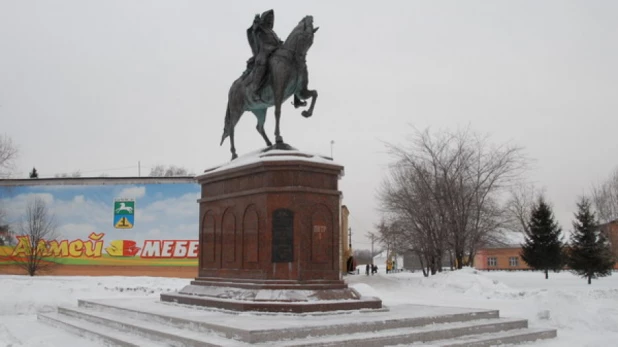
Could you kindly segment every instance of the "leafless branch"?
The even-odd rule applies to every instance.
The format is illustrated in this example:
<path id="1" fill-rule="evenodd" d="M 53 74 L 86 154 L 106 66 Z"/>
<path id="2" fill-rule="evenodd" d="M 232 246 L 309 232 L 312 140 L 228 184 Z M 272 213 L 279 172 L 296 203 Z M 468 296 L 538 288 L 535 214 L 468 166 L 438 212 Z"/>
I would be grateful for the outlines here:
<path id="1" fill-rule="evenodd" d="M 0 178 L 8 177 L 11 172 L 14 168 L 14 161 L 17 157 L 18 151 L 11 138 L 5 135 L 0 135 Z"/>
<path id="2" fill-rule="evenodd" d="M 428 130 L 421 131 L 417 130 L 411 135 L 408 147 L 386 144 L 395 160 L 378 193 L 382 211 L 394 215 L 402 227 L 403 240 L 409 240 L 407 248 L 424 253 L 427 262 L 438 265 L 446 252 L 455 254 L 458 267 L 462 266 L 466 257 L 471 260 L 479 246 L 491 242 L 501 242 L 500 230 L 508 220 L 508 213 L 497 203 L 500 194 L 507 188 L 512 186 L 527 169 L 527 161 L 521 148 L 507 144 L 496 146 L 488 142 L 488 137 L 482 137 L 468 129 L 455 132 L 445 131 L 432 133 Z"/>
<path id="3" fill-rule="evenodd" d="M 194 174 L 189 172 L 186 168 L 173 165 L 167 167 L 163 165 L 157 165 L 153 167 L 152 166 L 149 176 L 158 177 L 162 177 L 185 176 L 190 176 Z"/>
<path id="4" fill-rule="evenodd" d="M 592 192 L 592 200 L 600 221 L 606 223 L 618 219 L 618 166 L 605 181 L 593 187 Z"/>
<path id="5" fill-rule="evenodd" d="M 49 260 L 50 255 L 48 249 L 50 241 L 55 241 L 58 236 L 56 231 L 57 225 L 55 218 L 50 212 L 44 200 L 36 196 L 27 204 L 24 218 L 20 226 L 19 242 L 12 257 L 13 262 L 24 269 L 30 276 L 34 276 L 38 272 L 45 271 L 58 263 Z"/>
<path id="6" fill-rule="evenodd" d="M 543 195 L 543 191 L 536 188 L 533 184 L 520 182 L 509 189 L 509 197 L 505 205 L 506 212 L 509 214 L 508 228 L 513 231 L 522 233 L 529 234 L 528 222 L 530 221 L 531 213 L 532 208 L 537 200 Z"/>

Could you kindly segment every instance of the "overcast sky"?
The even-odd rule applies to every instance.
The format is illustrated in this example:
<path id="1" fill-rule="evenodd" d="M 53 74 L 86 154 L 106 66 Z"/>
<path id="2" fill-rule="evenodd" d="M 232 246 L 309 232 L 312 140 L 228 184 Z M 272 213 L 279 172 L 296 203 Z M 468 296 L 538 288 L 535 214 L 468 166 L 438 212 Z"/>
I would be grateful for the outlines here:
<path id="1" fill-rule="evenodd" d="M 313 118 L 306 119 L 287 102 L 282 115 L 282 134 L 286 142 L 300 149 L 330 155 L 330 140 L 334 140 L 334 157 L 346 170 L 340 186 L 350 210 L 355 249 L 370 247 L 363 236 L 379 220 L 375 193 L 389 160 L 382 141 L 402 142 L 412 127 L 443 129 L 469 126 L 476 131 L 489 134 L 495 143 L 511 142 L 524 147 L 535 164 L 528 177 L 545 191 L 563 228 L 569 230 L 577 198 L 618 165 L 618 2 L 614 1 L 322 1 L 170 1 L 86 0 L 22 1 L 0 0 L 0 129 L 21 147 L 14 177 L 25 177 L 34 165 L 42 177 L 79 170 L 85 175 L 137 175 L 138 160 L 145 175 L 155 164 L 176 164 L 197 172 L 230 159 L 229 142 L 219 147 L 230 84 L 241 74 L 251 53 L 245 34 L 255 14 L 271 8 L 275 10 L 275 30 L 283 40 L 304 15 L 311 14 L 320 28 L 308 56 L 310 87 L 320 92 Z M 264 146 L 252 114 L 245 114 L 237 126 L 237 149 L 240 155 Z M 274 118 L 270 109 L 266 126 L 268 135 L 274 139 Z"/>

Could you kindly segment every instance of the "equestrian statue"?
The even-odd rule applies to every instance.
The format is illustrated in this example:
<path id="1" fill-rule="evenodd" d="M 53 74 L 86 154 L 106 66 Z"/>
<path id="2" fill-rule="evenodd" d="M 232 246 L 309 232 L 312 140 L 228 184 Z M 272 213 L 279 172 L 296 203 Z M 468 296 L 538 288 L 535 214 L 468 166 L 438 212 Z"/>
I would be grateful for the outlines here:
<path id="1" fill-rule="evenodd" d="M 280 130 L 281 105 L 292 95 L 294 108 L 303 107 L 307 105 L 306 99 L 311 98 L 310 108 L 300 113 L 306 118 L 311 117 L 317 97 L 317 91 L 308 89 L 308 74 L 306 62 L 306 54 L 313 43 L 314 33 L 319 29 L 313 27 L 313 16 L 305 16 L 292 31 L 285 41 L 281 41 L 274 31 L 274 10 L 269 10 L 260 15 L 256 14 L 252 26 L 247 29 L 247 36 L 253 55 L 247 62 L 246 69 L 240 77 L 233 82 L 228 94 L 228 101 L 223 133 L 220 145 L 229 137 L 232 156 L 232 160 L 237 158 L 234 142 L 234 129 L 244 111 L 251 111 L 257 118 L 257 130 L 269 147 L 282 149 L 289 148 L 283 141 Z M 267 109 L 275 106 L 275 137 L 276 143 L 274 147 L 264 131 Z"/>

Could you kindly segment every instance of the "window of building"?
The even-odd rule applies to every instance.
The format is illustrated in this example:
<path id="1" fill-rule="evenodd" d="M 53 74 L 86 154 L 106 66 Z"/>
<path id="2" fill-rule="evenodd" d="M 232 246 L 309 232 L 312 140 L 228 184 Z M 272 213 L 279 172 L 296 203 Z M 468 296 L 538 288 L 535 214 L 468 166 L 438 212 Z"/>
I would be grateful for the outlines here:
<path id="1" fill-rule="evenodd" d="M 515 267 L 519 266 L 519 264 L 518 257 L 509 257 L 509 264 L 511 267 Z"/>
<path id="2" fill-rule="evenodd" d="M 496 267 L 497 265 L 497 258 L 495 257 L 489 257 L 487 258 L 488 266 L 491 267 Z"/>

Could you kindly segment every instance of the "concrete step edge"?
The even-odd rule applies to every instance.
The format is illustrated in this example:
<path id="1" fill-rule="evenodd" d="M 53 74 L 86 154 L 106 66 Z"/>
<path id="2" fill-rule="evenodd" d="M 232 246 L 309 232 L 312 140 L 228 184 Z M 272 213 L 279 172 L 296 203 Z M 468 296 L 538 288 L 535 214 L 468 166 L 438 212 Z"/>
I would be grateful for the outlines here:
<path id="1" fill-rule="evenodd" d="M 518 344 L 526 342 L 533 342 L 538 340 L 542 340 L 554 338 L 557 336 L 557 329 L 531 328 L 527 328 L 525 329 L 517 329 L 495 333 L 477 335 L 471 336 L 461 337 L 456 340 L 449 340 L 435 341 L 430 345 L 420 345 L 417 347 L 426 346 L 455 347 L 484 347 L 507 344 Z"/>
<path id="2" fill-rule="evenodd" d="M 447 340 L 461 337 L 475 335 L 527 328 L 527 320 L 519 319 L 497 318 L 473 321 L 450 323 L 437 324 L 421 327 L 392 329 L 381 331 L 368 331 L 360 333 L 347 334 L 334 336 L 313 337 L 286 342 L 285 346 L 349 346 L 353 347 L 366 346 L 383 346 L 386 344 L 402 344 L 417 343 L 429 341 Z"/>
<path id="3" fill-rule="evenodd" d="M 150 321 L 135 320 L 125 316 L 118 315 L 114 315 L 108 312 L 104 312 L 85 309 L 77 307 L 58 307 L 58 314 L 64 316 L 72 317 L 74 319 L 83 320 L 91 323 L 105 326 L 105 327 L 158 342 L 167 343 L 180 343 L 180 345 L 190 347 L 212 347 L 224 345 L 229 346 L 246 346 L 247 344 L 240 341 L 231 340 L 214 332 L 208 332 L 182 329 L 156 322 Z"/>
<path id="4" fill-rule="evenodd" d="M 45 324 L 47 324 L 85 338 L 91 341 L 100 343 L 103 346 L 126 347 L 143 347 L 150 346 L 155 347 L 161 345 L 154 345 L 150 342 L 146 345 L 142 344 L 134 335 L 120 332 L 106 327 L 102 327 L 98 325 L 62 315 L 56 312 L 50 313 L 38 314 L 37 319 Z"/>
<path id="5" fill-rule="evenodd" d="M 196 320 L 184 317 L 180 317 L 172 315 L 131 309 L 94 301 L 80 299 L 78 302 L 78 308 L 90 311 L 107 313 L 121 315 L 145 322 L 153 322 L 182 329 L 197 331 L 203 333 L 209 333 L 218 334 L 229 339 L 236 339 L 247 342 L 251 342 L 250 337 L 244 330 L 238 329 L 215 323 Z"/>
<path id="6" fill-rule="evenodd" d="M 386 330 L 405 328 L 423 327 L 428 325 L 476 321 L 484 319 L 499 319 L 499 311 L 495 310 L 449 314 L 425 317 L 398 318 L 365 322 L 350 322 L 323 326 L 293 327 L 284 330 L 278 329 L 268 329 L 248 331 L 213 323 L 177 316 L 172 313 L 163 314 L 145 311 L 139 311 L 99 302 L 87 300 L 78 300 L 79 307 L 99 311 L 132 316 L 143 321 L 154 322 L 173 326 L 178 328 L 204 332 L 214 332 L 229 339 L 233 339 L 249 343 L 261 343 L 271 341 L 298 339 L 313 336 L 337 336 L 342 330 L 351 333 L 359 333 L 367 331 Z"/>

